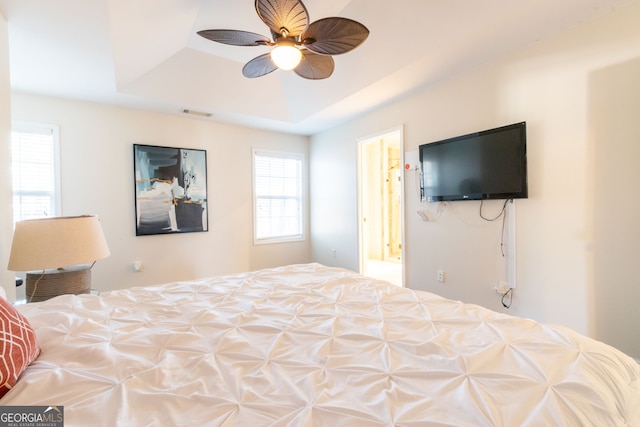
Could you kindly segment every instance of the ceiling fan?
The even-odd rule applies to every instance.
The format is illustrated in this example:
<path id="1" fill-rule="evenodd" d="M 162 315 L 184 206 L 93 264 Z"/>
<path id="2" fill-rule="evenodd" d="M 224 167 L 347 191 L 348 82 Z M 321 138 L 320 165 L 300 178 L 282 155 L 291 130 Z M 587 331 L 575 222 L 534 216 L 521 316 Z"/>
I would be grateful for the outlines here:
<path id="1" fill-rule="evenodd" d="M 300 76 L 307 79 L 325 79 L 333 73 L 335 66 L 332 56 L 349 52 L 365 41 L 370 32 L 363 24 L 347 18 L 331 17 L 321 19 L 310 24 L 307 9 L 301 0 L 255 0 L 255 8 L 259 17 L 270 29 L 273 40 L 259 34 L 239 30 L 213 29 L 200 31 L 196 33 L 209 40 L 225 44 L 239 46 L 274 46 L 271 52 L 259 56 L 246 63 L 242 70 L 244 77 L 253 78 L 263 76 L 278 69 L 293 70 Z"/>

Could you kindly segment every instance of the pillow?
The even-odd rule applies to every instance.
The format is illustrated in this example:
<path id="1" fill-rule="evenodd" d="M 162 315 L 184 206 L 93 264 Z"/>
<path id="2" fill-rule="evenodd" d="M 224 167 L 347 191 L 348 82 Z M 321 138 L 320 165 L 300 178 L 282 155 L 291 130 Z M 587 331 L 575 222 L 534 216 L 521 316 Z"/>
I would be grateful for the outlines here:
<path id="1" fill-rule="evenodd" d="M 27 319 L 8 302 L 4 298 L 0 298 L 0 324 L 1 328 L 0 337 L 0 397 L 7 393 L 16 383 L 18 378 L 27 366 L 36 359 L 39 354 L 40 350 L 36 340 L 36 336 L 34 331 Z"/>

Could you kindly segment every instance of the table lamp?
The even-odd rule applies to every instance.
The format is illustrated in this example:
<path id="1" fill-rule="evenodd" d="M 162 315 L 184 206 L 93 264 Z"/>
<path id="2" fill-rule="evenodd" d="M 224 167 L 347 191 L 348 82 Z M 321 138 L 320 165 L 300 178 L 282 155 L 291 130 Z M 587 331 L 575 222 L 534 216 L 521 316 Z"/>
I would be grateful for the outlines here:
<path id="1" fill-rule="evenodd" d="M 10 271 L 26 271 L 26 302 L 42 301 L 61 294 L 74 294 L 89 293 L 91 289 L 91 269 L 97 260 L 105 258 L 111 254 L 97 216 L 86 215 L 80 216 L 44 218 L 16 222 L 8 266 Z"/>

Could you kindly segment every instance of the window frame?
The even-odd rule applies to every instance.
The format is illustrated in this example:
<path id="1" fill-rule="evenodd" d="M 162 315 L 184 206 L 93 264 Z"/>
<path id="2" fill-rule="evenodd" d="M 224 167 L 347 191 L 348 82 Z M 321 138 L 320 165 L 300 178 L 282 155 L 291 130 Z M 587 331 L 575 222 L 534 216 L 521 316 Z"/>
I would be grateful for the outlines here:
<path id="1" fill-rule="evenodd" d="M 290 151 L 252 148 L 252 188 L 253 210 L 253 241 L 254 245 L 272 244 L 279 243 L 306 241 L 306 222 L 305 224 L 307 190 L 306 189 L 306 158 L 305 153 Z M 282 159 L 293 159 L 300 162 L 300 175 L 298 185 L 300 190 L 298 195 L 299 203 L 299 218 L 300 234 L 257 238 L 258 228 L 257 208 L 258 202 L 258 197 L 256 185 L 256 180 L 257 176 L 256 169 L 256 158 L 262 155 L 266 157 L 272 157 Z"/>
<path id="2" fill-rule="evenodd" d="M 14 156 L 13 143 L 14 133 L 37 134 L 45 134 L 50 133 L 53 145 L 53 194 L 52 198 L 53 204 L 53 212 L 48 217 L 60 217 L 62 211 L 61 196 L 60 145 L 59 130 L 59 126 L 55 124 L 38 122 L 22 121 L 14 120 L 12 122 L 10 139 L 11 141 L 11 151 L 12 203 L 12 216 L 14 224 L 18 221 L 31 218 L 16 218 L 15 213 L 15 208 L 13 205 L 13 199 L 16 193 L 14 189 L 13 178 Z"/>

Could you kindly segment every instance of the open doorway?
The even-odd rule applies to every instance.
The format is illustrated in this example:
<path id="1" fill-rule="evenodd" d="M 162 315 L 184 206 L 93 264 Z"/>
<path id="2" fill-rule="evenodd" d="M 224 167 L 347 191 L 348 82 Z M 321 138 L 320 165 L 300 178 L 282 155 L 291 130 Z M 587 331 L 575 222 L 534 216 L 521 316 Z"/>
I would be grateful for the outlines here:
<path id="1" fill-rule="evenodd" d="M 399 286 L 403 286 L 403 180 L 402 145 L 402 126 L 358 141 L 359 161 L 359 230 L 360 239 L 359 243 L 360 271 L 365 275 L 389 281 Z"/>

